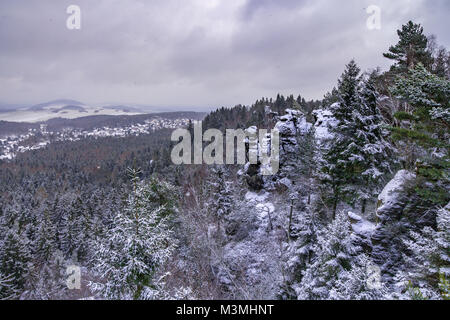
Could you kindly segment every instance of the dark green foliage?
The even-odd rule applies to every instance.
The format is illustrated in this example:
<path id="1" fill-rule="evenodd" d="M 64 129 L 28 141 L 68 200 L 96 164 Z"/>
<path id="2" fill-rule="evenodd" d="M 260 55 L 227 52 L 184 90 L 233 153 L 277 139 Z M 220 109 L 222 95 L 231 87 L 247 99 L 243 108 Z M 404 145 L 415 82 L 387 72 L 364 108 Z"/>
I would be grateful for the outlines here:
<path id="1" fill-rule="evenodd" d="M 417 188 L 417 192 L 424 198 L 435 204 L 445 205 L 450 199 L 448 195 L 449 177 L 449 149 L 448 138 L 450 103 L 450 81 L 433 74 L 426 70 L 423 65 L 419 64 L 404 77 L 398 77 L 391 91 L 401 100 L 409 105 L 408 111 L 397 112 L 395 116 L 402 126 L 392 128 L 392 138 L 404 146 L 407 160 L 404 165 L 411 169 L 415 169 L 421 182 Z"/>
<path id="2" fill-rule="evenodd" d="M 423 28 L 420 24 L 416 24 L 410 21 L 407 24 L 402 26 L 402 29 L 397 31 L 399 37 L 399 41 L 395 46 L 391 46 L 388 53 L 384 53 L 384 57 L 396 61 L 396 63 L 393 67 L 393 71 L 403 72 L 407 69 L 412 69 L 420 62 L 426 65 L 430 65 L 432 61 L 430 53 L 427 50 L 428 39 L 423 33 Z"/>
<path id="3" fill-rule="evenodd" d="M 353 60 L 348 64 L 338 83 L 337 94 L 338 102 L 331 105 L 330 109 L 338 122 L 336 126 L 330 129 L 334 136 L 324 156 L 323 175 L 321 181 L 324 187 L 329 187 L 332 192 L 326 199 L 332 205 L 334 217 L 339 202 L 344 201 L 353 206 L 358 198 L 362 200 L 362 211 L 365 211 L 366 201 L 374 197 L 374 190 L 378 190 L 385 175 L 391 172 L 390 165 L 388 159 L 391 152 L 389 143 L 385 140 L 386 136 L 383 127 L 383 121 L 378 106 L 378 94 L 375 82 L 378 74 L 373 73 L 364 80 L 360 75 L 360 69 Z"/>

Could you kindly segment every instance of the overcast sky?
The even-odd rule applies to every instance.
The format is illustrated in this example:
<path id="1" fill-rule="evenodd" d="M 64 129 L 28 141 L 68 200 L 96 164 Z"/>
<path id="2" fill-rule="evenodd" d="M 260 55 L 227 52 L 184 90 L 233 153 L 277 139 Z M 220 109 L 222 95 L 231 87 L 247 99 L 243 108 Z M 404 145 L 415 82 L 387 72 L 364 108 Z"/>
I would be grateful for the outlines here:
<path id="1" fill-rule="evenodd" d="M 137 104 L 172 108 L 183 107 L 200 110 L 251 103 L 262 96 L 273 97 L 278 93 L 301 95 L 308 99 L 319 98 L 334 86 L 345 64 L 354 57 L 363 69 L 379 66 L 386 70 L 390 62 L 381 56 L 390 45 L 397 42 L 396 30 L 409 19 L 423 24 L 427 34 L 436 34 L 439 43 L 450 49 L 449 21 L 450 1 L 445 0 L 185 0 L 0 0 L 0 104 L 33 104 L 60 98 L 76 99 L 89 104 Z M 81 7 L 81 30 L 70 30 L 66 28 L 67 8 L 71 3 Z M 381 30 L 367 30 L 366 21 L 369 16 L 365 10 L 371 3 L 381 8 Z"/>

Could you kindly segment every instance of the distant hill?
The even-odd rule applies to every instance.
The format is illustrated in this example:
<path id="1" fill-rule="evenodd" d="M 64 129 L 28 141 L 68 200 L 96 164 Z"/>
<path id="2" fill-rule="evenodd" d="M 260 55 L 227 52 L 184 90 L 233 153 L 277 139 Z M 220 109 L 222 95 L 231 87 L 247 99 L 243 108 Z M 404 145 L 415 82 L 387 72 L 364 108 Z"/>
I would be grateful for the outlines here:
<path id="1" fill-rule="evenodd" d="M 5 112 L 12 112 L 20 109 L 24 109 L 27 107 L 23 105 L 11 104 L 0 103 L 0 113 Z"/>
<path id="2" fill-rule="evenodd" d="M 115 110 L 132 113 L 142 113 L 143 111 L 143 110 L 137 107 L 131 106 L 122 105 L 119 105 L 115 106 L 103 106 L 102 109 L 111 110 Z"/>
<path id="3" fill-rule="evenodd" d="M 27 109 L 27 110 L 34 111 L 39 111 L 53 109 L 58 109 L 63 108 L 67 106 L 72 106 L 83 107 L 86 105 L 81 102 L 75 100 L 65 99 L 58 99 L 60 100 L 55 100 L 48 102 L 35 105 Z"/>

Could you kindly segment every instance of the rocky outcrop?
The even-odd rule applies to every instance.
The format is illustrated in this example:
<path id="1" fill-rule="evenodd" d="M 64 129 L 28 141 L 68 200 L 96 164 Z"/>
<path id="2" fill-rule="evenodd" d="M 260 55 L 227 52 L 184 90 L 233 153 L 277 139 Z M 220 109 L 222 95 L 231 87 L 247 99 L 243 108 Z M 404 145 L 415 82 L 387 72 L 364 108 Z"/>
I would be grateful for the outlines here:
<path id="1" fill-rule="evenodd" d="M 372 258 L 381 268 L 384 277 L 386 281 L 391 281 L 393 277 L 402 266 L 403 254 L 406 250 L 403 242 L 408 236 L 410 231 L 422 230 L 426 226 L 433 226 L 435 223 L 435 213 L 422 206 L 422 201 L 415 191 L 416 181 L 416 174 L 405 170 L 401 170 L 395 176 L 386 186 L 378 198 L 378 208 L 376 213 L 377 219 L 377 227 L 371 237 L 372 247 Z"/>
<path id="2" fill-rule="evenodd" d="M 395 176 L 385 187 L 378 198 L 377 211 L 377 216 L 381 222 L 394 221 L 400 219 L 409 201 L 409 194 L 408 189 L 412 187 L 416 178 L 415 174 L 405 170 L 400 170 Z"/>
<path id="3" fill-rule="evenodd" d="M 245 180 L 251 191 L 259 191 L 265 188 L 269 190 L 276 190 L 280 192 L 288 190 L 289 185 L 287 177 L 291 176 L 291 172 L 295 169 L 295 165 L 298 160 L 298 137 L 308 132 L 311 128 L 312 124 L 306 121 L 306 118 L 302 112 L 298 110 L 287 109 L 286 114 L 280 117 L 274 128 L 279 132 L 279 169 L 277 174 L 265 176 L 261 175 L 261 170 L 264 169 L 262 163 L 254 164 L 247 163 L 241 173 Z M 251 127 L 245 130 L 250 133 L 255 131 L 257 127 Z M 270 134 L 266 138 L 270 143 Z"/>
<path id="4" fill-rule="evenodd" d="M 280 163 L 279 167 L 279 171 L 276 177 L 276 180 L 281 180 L 284 178 L 292 178 L 293 174 L 295 175 L 296 167 L 299 161 L 299 138 L 303 135 L 307 134 L 313 125 L 306 121 L 305 115 L 299 110 L 286 109 L 286 115 L 279 118 L 279 120 L 274 127 L 279 131 L 280 137 L 280 152 L 279 159 Z M 283 188 L 283 186 L 279 184 L 274 187 L 279 190 Z"/>
<path id="5" fill-rule="evenodd" d="M 274 127 L 279 131 L 280 135 L 280 161 L 287 158 L 295 156 L 297 150 L 297 136 L 302 134 L 306 134 L 313 124 L 307 122 L 306 118 L 302 112 L 298 110 L 287 109 L 286 112 L 287 114 L 279 118 L 279 120 Z"/>
<path id="6" fill-rule="evenodd" d="M 376 228 L 375 224 L 371 222 L 352 212 L 348 212 L 348 216 L 351 226 L 352 232 L 352 236 L 355 247 L 361 248 L 364 253 L 370 255 L 372 251 L 372 245 L 371 238 Z"/>

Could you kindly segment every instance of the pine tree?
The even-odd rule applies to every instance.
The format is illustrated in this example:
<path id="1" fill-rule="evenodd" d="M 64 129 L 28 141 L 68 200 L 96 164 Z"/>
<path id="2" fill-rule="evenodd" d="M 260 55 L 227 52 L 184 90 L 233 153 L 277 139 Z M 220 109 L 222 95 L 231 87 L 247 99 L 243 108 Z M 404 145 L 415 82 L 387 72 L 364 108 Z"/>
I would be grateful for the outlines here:
<path id="1" fill-rule="evenodd" d="M 387 58 L 396 61 L 396 63 L 393 67 L 393 71 L 405 72 L 408 69 L 412 69 L 419 63 L 426 65 L 430 65 L 431 61 L 431 54 L 427 49 L 428 39 L 423 33 L 423 28 L 420 24 L 416 24 L 410 21 L 407 24 L 402 26 L 402 29 L 397 31 L 399 37 L 399 41 L 396 45 L 389 48 L 389 52 L 382 55 Z"/>
<path id="2" fill-rule="evenodd" d="M 376 279 L 372 280 L 368 271 L 374 264 L 366 254 L 359 254 L 353 261 L 350 270 L 344 270 L 339 276 L 333 287 L 330 291 L 330 299 L 337 300 L 380 300 L 388 298 L 388 289 L 381 281 L 381 279 Z"/>
<path id="3" fill-rule="evenodd" d="M 359 164 L 361 173 L 356 183 L 358 187 L 357 191 L 358 197 L 362 201 L 361 210 L 361 214 L 365 213 L 367 201 L 373 199 L 375 195 L 379 194 L 387 176 L 393 172 L 391 168 L 393 155 L 393 147 L 388 140 L 389 133 L 382 117 L 378 106 L 380 93 L 379 95 L 376 86 L 376 81 L 378 77 L 377 71 L 372 71 L 362 83 L 361 96 L 361 104 L 359 109 L 354 110 L 353 114 L 355 120 L 356 134 L 362 149 L 361 155 L 364 160 Z"/>
<path id="4" fill-rule="evenodd" d="M 92 204 L 87 201 L 83 204 L 81 212 L 77 217 L 76 225 L 79 232 L 77 239 L 78 240 L 77 257 L 79 261 L 91 261 L 91 252 L 90 248 L 92 247 L 93 243 L 93 227 L 94 213 L 95 209 Z"/>
<path id="5" fill-rule="evenodd" d="M 65 282 L 66 278 L 64 264 L 63 254 L 59 250 L 55 250 L 48 259 L 48 260 L 40 264 L 33 264 L 33 266 L 30 270 L 30 279 L 27 284 L 25 292 L 22 294 L 21 298 L 28 300 L 50 300 L 61 299 L 67 287 Z"/>
<path id="6" fill-rule="evenodd" d="M 444 47 L 440 47 L 438 51 L 436 57 L 434 58 L 433 71 L 434 74 L 441 78 L 445 78 L 449 79 L 448 77 L 449 71 L 449 67 L 448 63 L 450 56 L 446 49 Z"/>
<path id="7" fill-rule="evenodd" d="M 333 207 L 333 217 L 335 214 L 337 205 L 340 201 L 344 201 L 353 206 L 357 199 L 361 200 L 361 212 L 365 213 L 367 202 L 372 199 L 380 190 L 382 183 L 391 170 L 392 147 L 387 140 L 388 132 L 384 127 L 385 125 L 378 106 L 379 96 L 376 86 L 378 75 L 376 71 L 364 77 L 359 76 L 360 70 L 352 60 L 339 81 L 337 96 L 340 101 L 330 106 L 330 110 L 338 121 L 338 125 L 329 130 L 334 136 L 323 158 L 322 181 L 325 187 L 331 187 L 332 192 L 330 196 Z"/>
<path id="8" fill-rule="evenodd" d="M 285 279 L 282 285 L 280 295 L 282 299 L 288 299 L 297 298 L 297 292 L 303 277 L 303 273 L 308 265 L 312 262 L 314 251 L 314 245 L 316 241 L 316 233 L 318 228 L 317 223 L 314 218 L 314 214 L 307 208 L 303 208 L 303 211 L 296 211 L 290 232 L 291 241 L 286 245 L 286 249 L 284 254 L 286 260 L 284 268 L 285 275 Z"/>
<path id="9" fill-rule="evenodd" d="M 130 170 L 133 189 L 128 198 L 126 206 L 123 211 L 118 212 L 114 220 L 114 225 L 104 242 L 99 244 L 96 270 L 106 283 L 93 283 L 91 288 L 103 298 L 112 299 L 150 299 L 156 296 L 157 281 L 156 274 L 161 266 L 173 253 L 176 243 L 173 232 L 169 227 L 169 216 L 175 212 L 174 201 L 163 203 L 153 203 L 152 198 L 157 194 L 170 199 L 174 194 L 163 195 L 159 192 L 167 186 L 161 187 L 155 179 L 149 185 L 139 181 L 137 170 Z"/>
<path id="10" fill-rule="evenodd" d="M 330 106 L 333 104 L 338 102 L 339 100 L 339 95 L 338 90 L 334 87 L 331 92 L 327 92 L 324 96 L 322 103 L 325 106 Z"/>
<path id="11" fill-rule="evenodd" d="M 45 208 L 43 214 L 43 215 L 39 221 L 37 227 L 36 238 L 33 244 L 33 257 L 40 263 L 44 263 L 49 260 L 53 252 L 55 252 L 57 247 L 55 238 L 56 234 L 56 229 L 50 215 L 49 209 Z"/>
<path id="12" fill-rule="evenodd" d="M 410 233 L 411 239 L 404 241 L 409 253 L 404 253 L 404 258 L 407 269 L 399 273 L 396 278 L 420 290 L 421 294 L 425 297 L 436 299 L 440 298 L 445 292 L 441 292 L 442 286 L 446 279 L 450 279 L 450 204 L 438 211 L 437 220 L 437 230 L 427 227 L 424 228 L 421 233 L 415 232 Z"/>
<path id="13" fill-rule="evenodd" d="M 360 93 L 361 80 L 360 75 L 360 70 L 353 59 L 346 67 L 344 72 L 338 82 L 338 94 L 339 102 L 330 106 L 331 111 L 338 122 L 337 126 L 330 128 L 333 138 L 328 149 L 325 153 L 323 158 L 321 182 L 323 187 L 327 190 L 331 190 L 332 195 L 326 196 L 331 198 L 331 202 L 333 209 L 333 218 L 335 217 L 338 203 L 341 201 L 345 201 L 352 205 L 355 202 L 357 194 L 355 186 L 358 178 L 362 172 L 362 163 L 364 163 L 364 141 L 358 131 L 355 121 L 355 117 L 362 113 L 361 110 L 362 103 Z"/>
<path id="14" fill-rule="evenodd" d="M 301 181 L 302 186 L 301 188 L 306 191 L 307 197 L 307 205 L 311 204 L 311 196 L 314 190 L 317 176 L 318 165 L 317 162 L 318 152 L 318 148 L 316 140 L 315 127 L 311 126 L 309 130 L 305 133 L 301 135 L 297 134 L 298 153 L 297 165 L 298 163 L 298 172 L 301 176 L 303 181 Z"/>
<path id="15" fill-rule="evenodd" d="M 317 242 L 313 249 L 315 257 L 304 272 L 302 280 L 297 289 L 298 299 L 315 300 L 329 299 L 331 290 L 336 284 L 343 272 L 351 270 L 354 260 L 354 256 L 359 250 L 352 240 L 350 229 L 350 223 L 346 214 L 339 212 L 334 220 L 322 230 L 318 231 Z"/>
<path id="16" fill-rule="evenodd" d="M 61 248 L 66 258 L 67 257 L 71 257 L 75 254 L 78 258 L 78 251 L 80 247 L 80 236 L 81 230 L 79 224 L 79 219 L 82 215 L 82 200 L 78 197 L 70 206 L 66 215 L 62 216 L 61 228 L 60 233 L 60 238 Z"/>
<path id="17" fill-rule="evenodd" d="M 214 170 L 214 180 L 210 182 L 210 190 L 212 198 L 208 208 L 210 212 L 214 215 L 220 225 L 220 221 L 226 218 L 231 211 L 233 206 L 233 201 L 231 184 L 226 179 L 226 169 L 222 167 L 218 167 L 218 168 Z"/>
<path id="18" fill-rule="evenodd" d="M 391 89 L 392 93 L 403 102 L 407 103 L 409 107 L 406 111 L 397 112 L 394 117 L 400 121 L 402 126 L 391 128 L 393 138 L 403 149 L 405 154 L 404 165 L 407 169 L 416 169 L 421 182 L 416 191 L 425 199 L 437 205 L 446 205 L 450 199 L 447 189 L 450 184 L 448 177 L 448 172 L 450 165 L 448 152 L 449 148 L 450 102 L 450 81 L 434 75 L 425 69 L 423 65 L 419 64 L 414 69 L 409 71 L 407 77 L 399 77 Z"/>
<path id="19" fill-rule="evenodd" d="M 29 265 L 31 261 L 31 254 L 29 250 L 29 240 L 24 234 L 23 230 L 20 229 L 18 222 L 15 222 L 11 228 L 8 231 L 0 248 L 0 272 L 8 279 L 10 279 L 10 287 L 4 287 L 5 292 L 1 292 L 0 296 L 8 296 L 15 292 L 22 293 L 26 285 L 29 272 Z M 13 288 L 13 292 L 8 289 Z"/>
<path id="20" fill-rule="evenodd" d="M 0 273 L 0 300 L 11 300 L 16 299 L 20 292 L 17 290 L 13 283 L 13 277 L 11 276 L 7 277 Z"/>

